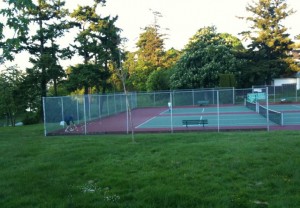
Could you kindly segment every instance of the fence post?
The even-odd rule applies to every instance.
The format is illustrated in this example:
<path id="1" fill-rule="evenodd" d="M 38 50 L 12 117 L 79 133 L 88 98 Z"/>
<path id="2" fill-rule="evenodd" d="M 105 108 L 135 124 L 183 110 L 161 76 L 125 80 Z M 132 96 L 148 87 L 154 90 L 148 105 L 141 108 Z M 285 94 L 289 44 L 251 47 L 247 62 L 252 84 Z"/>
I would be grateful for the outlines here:
<path id="1" fill-rule="evenodd" d="M 106 98 L 107 112 L 107 116 L 110 115 L 109 106 L 108 102 L 109 100 L 108 94 L 107 96 L 106 94 Z"/>
<path id="2" fill-rule="evenodd" d="M 61 101 L 62 105 L 61 104 L 62 108 L 61 110 L 62 116 L 62 121 L 64 121 L 64 108 L 63 97 L 61 97 Z"/>
<path id="3" fill-rule="evenodd" d="M 171 126 L 171 133 L 173 133 L 173 97 L 172 99 L 173 95 L 172 97 L 172 91 L 170 91 L 170 104 L 171 102 L 170 108 L 170 112 Z"/>
<path id="4" fill-rule="evenodd" d="M 46 122 L 46 115 L 45 111 L 46 113 L 45 104 L 45 97 L 43 97 L 43 105 L 44 113 L 43 111 L 44 119 L 44 135 L 47 136 Z"/>
<path id="5" fill-rule="evenodd" d="M 85 136 L 87 133 L 87 123 L 86 112 L 87 114 L 86 109 L 86 95 L 83 95 L 83 97 L 84 103 L 83 101 L 84 107 L 84 122 L 85 126 L 84 124 L 85 128 Z"/>
<path id="6" fill-rule="evenodd" d="M 194 89 L 192 89 L 192 93 L 193 103 L 193 107 L 195 104 L 195 98 L 194 95 L 195 97 L 194 93 Z"/>
<path id="7" fill-rule="evenodd" d="M 235 105 L 235 87 L 233 87 L 232 89 L 233 93 L 232 91 L 233 97 L 233 105 Z"/>
<path id="8" fill-rule="evenodd" d="M 80 121 L 79 120 L 79 108 L 78 97 L 76 97 L 77 104 L 76 102 L 77 106 L 77 123 L 78 125 Z"/>
<path id="9" fill-rule="evenodd" d="M 98 95 L 98 110 L 99 114 L 98 116 L 101 120 L 101 95 Z"/>
<path id="10" fill-rule="evenodd" d="M 218 128 L 218 132 L 220 132 L 220 111 L 219 107 L 220 109 L 219 102 L 219 90 L 217 90 L 217 114 L 218 120 L 217 118 Z"/>

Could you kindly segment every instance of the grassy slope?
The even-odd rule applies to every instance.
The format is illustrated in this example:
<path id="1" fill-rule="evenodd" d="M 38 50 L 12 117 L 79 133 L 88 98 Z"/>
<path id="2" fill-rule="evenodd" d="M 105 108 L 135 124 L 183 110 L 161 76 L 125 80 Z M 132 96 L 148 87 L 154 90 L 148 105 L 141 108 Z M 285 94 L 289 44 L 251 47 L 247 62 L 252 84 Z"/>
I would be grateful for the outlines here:
<path id="1" fill-rule="evenodd" d="M 0 207 L 140 207 L 271 207 L 300 207 L 299 189 L 300 185 L 300 145 L 299 132 L 295 131 L 283 132 L 243 132 L 172 134 L 136 135 L 137 144 L 131 144 L 131 137 L 126 135 L 74 136 L 43 137 L 42 126 L 31 126 L 12 128 L 0 128 Z"/>

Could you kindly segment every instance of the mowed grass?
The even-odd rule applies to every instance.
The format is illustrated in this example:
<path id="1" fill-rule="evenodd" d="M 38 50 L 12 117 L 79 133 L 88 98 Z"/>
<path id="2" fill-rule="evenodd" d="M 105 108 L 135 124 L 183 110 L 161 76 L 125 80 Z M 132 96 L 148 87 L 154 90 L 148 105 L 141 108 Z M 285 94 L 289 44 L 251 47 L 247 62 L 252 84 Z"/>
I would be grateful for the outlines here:
<path id="1" fill-rule="evenodd" d="M 184 133 L 164 134 L 136 134 L 136 143 L 132 144 L 130 135 L 65 136 L 49 137 L 44 137 L 42 125 L 0 128 L 0 207 L 6 208 L 15 207 L 86 207 L 141 207 L 145 208 L 164 207 L 240 207 L 300 207 L 300 131 L 265 132 Z"/>

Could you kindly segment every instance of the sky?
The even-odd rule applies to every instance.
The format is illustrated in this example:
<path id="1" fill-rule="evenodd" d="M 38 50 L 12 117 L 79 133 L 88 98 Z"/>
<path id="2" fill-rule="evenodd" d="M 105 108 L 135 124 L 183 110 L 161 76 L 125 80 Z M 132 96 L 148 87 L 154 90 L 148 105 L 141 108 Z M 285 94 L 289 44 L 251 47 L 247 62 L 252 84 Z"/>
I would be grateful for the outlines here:
<path id="1" fill-rule="evenodd" d="M 252 4 L 252 0 L 164 0 L 107 0 L 105 7 L 99 8 L 100 14 L 104 16 L 109 15 L 114 16 L 118 15 L 117 26 L 122 29 L 121 37 L 128 39 L 125 46 L 127 50 L 133 51 L 140 34 L 143 32 L 142 28 L 154 23 L 154 16 L 152 11 L 160 12 L 162 16 L 157 20 L 161 28 L 161 33 L 166 34 L 165 46 L 166 50 L 172 47 L 179 50 L 183 49 L 193 35 L 201 28 L 208 26 L 216 26 L 218 32 L 225 32 L 241 38 L 238 33 L 248 30 L 249 26 L 245 20 L 238 19 L 237 16 L 247 17 L 252 15 L 246 12 L 246 7 L 248 3 Z M 300 0 L 287 0 L 290 9 L 296 10 L 296 13 L 286 18 L 283 24 L 287 27 L 292 39 L 296 35 L 300 34 Z M 79 5 L 92 5 L 93 0 L 65 0 L 67 8 L 72 12 Z M 27 66 L 26 56 L 18 55 L 18 63 L 22 62 Z M 63 43 L 67 43 L 68 41 L 72 41 L 72 34 L 70 34 L 64 39 Z M 63 65 L 68 65 L 68 62 L 64 62 Z M 0 1 L 0 9 L 1 7 L 2 1 Z M 7 65 L 11 65 L 9 62 Z"/>
<path id="2" fill-rule="evenodd" d="M 106 14 L 118 15 L 117 26 L 123 30 L 122 35 L 128 39 L 128 44 L 129 49 L 133 48 L 138 39 L 139 35 L 142 31 L 141 29 L 153 23 L 154 21 L 154 16 L 151 11 L 159 11 L 163 16 L 157 20 L 162 29 L 166 28 L 169 30 L 162 30 L 162 32 L 167 34 L 166 49 L 173 47 L 177 49 L 182 49 L 188 42 L 191 37 L 202 27 L 215 25 L 218 32 L 227 32 L 241 38 L 238 33 L 249 29 L 249 26 L 245 20 L 238 19 L 237 16 L 250 16 L 246 12 L 246 8 L 247 4 L 252 3 L 252 0 L 172 0 L 107 0 L 106 6 L 100 10 Z M 300 34 L 300 11 L 287 18 L 285 24 L 289 29 L 289 33 L 293 36 Z M 300 1 L 298 0 L 287 0 L 288 5 L 295 10 L 300 10 Z M 67 0 L 69 8 L 76 7 L 78 0 L 74 1 L 69 5 L 72 0 Z M 87 0 L 84 2 L 92 2 L 92 0 Z"/>

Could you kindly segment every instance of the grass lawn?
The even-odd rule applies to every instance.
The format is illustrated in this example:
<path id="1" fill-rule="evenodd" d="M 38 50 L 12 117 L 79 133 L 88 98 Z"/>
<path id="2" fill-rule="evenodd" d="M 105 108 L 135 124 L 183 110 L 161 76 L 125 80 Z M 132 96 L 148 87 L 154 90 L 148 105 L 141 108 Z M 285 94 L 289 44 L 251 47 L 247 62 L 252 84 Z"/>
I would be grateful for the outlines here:
<path id="1" fill-rule="evenodd" d="M 296 131 L 202 133 L 148 134 L 136 134 L 136 144 L 131 143 L 131 135 L 68 136 L 44 137 L 42 125 L 19 127 L 0 127 L 0 207 L 6 208 L 49 207 L 85 207 L 126 207 L 130 208 L 201 207 L 228 207 L 232 208 L 253 207 L 300 207 L 300 132 Z"/>

